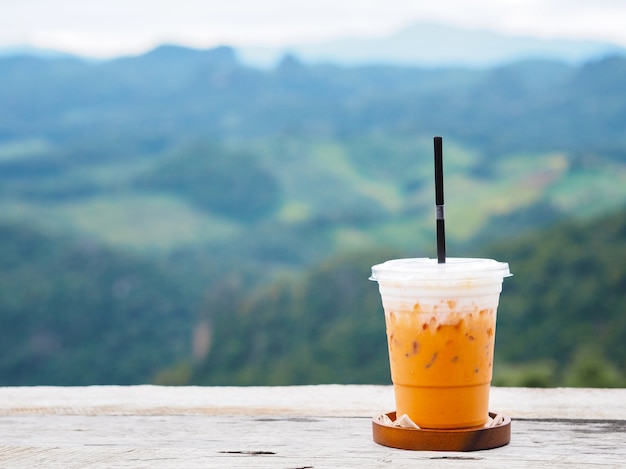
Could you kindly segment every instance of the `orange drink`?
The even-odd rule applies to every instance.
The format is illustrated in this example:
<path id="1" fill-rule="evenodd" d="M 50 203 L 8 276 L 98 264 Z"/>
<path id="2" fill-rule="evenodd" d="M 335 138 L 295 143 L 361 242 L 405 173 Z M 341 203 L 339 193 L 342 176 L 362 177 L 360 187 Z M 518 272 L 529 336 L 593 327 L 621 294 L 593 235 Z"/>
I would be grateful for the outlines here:
<path id="1" fill-rule="evenodd" d="M 378 281 L 385 314 L 391 374 L 394 387 L 397 417 L 406 414 L 420 427 L 441 429 L 474 427 L 484 425 L 488 418 L 489 391 L 492 375 L 497 308 L 503 278 L 510 275 L 508 264 L 486 259 L 449 258 L 445 264 L 437 264 L 436 259 L 398 259 L 372 267 L 372 279 Z"/>

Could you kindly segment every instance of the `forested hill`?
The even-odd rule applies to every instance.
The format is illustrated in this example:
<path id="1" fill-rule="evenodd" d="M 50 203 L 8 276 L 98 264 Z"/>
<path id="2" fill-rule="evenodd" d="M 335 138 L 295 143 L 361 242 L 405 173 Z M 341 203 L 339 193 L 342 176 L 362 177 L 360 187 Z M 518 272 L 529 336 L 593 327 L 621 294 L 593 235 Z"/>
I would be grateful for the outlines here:
<path id="1" fill-rule="evenodd" d="M 389 378 L 383 316 L 376 284 L 367 280 L 371 265 L 401 254 L 390 250 L 345 255 L 323 262 L 307 273 L 282 279 L 255 292 L 237 275 L 224 276 L 210 284 L 202 301 L 181 284 L 178 275 L 153 263 L 94 246 L 50 238 L 32 230 L 0 225 L 0 322 L 3 340 L 0 345 L 0 376 L 2 385 L 127 383 L 158 382 L 162 384 L 298 384 L 328 382 L 349 383 L 387 383 Z M 498 318 L 496 384 L 555 386 L 559 385 L 626 386 L 625 301 L 626 275 L 622 262 L 626 257 L 626 209 L 592 222 L 564 223 L 476 253 L 509 262 L 514 276 L 505 280 Z"/>
<path id="2" fill-rule="evenodd" d="M 149 382 L 164 364 L 176 362 L 189 355 L 192 324 L 195 319 L 192 301 L 175 277 L 153 262 L 109 250 L 88 242 L 49 236 L 31 229 L 0 223 L 0 385 L 78 385 L 115 383 L 132 384 Z"/>
<path id="3" fill-rule="evenodd" d="M 112 157 L 139 151 L 152 151 L 187 136 L 244 137 L 290 133 L 323 136 L 380 131 L 400 133 L 452 135 L 476 146 L 487 146 L 491 152 L 609 149 L 624 149 L 626 138 L 619 124 L 625 115 L 621 97 L 626 93 L 626 57 L 615 56 L 574 67 L 555 62 L 522 62 L 486 70 L 444 68 L 304 66 L 295 57 L 286 57 L 275 70 L 264 71 L 242 66 L 231 49 L 194 50 L 165 45 L 145 55 L 89 64 L 76 59 L 0 58 L 0 138 L 21 138 L 34 135 L 58 141 L 93 142 L 89 158 Z"/>
<path id="4" fill-rule="evenodd" d="M 554 368 L 542 377 L 550 384 L 579 385 L 596 381 L 596 385 L 626 385 L 626 295 L 626 270 L 623 265 L 626 258 L 626 208 L 611 215 L 588 222 L 568 222 L 489 249 L 485 255 L 510 260 L 514 275 L 505 286 L 498 328 L 498 348 L 502 362 L 541 360 Z"/>
<path id="5" fill-rule="evenodd" d="M 565 223 L 494 247 L 481 254 L 509 262 L 513 277 L 505 279 L 498 315 L 496 350 L 495 382 L 499 384 L 530 386 L 626 386 L 626 296 L 626 272 L 622 266 L 626 255 L 626 209 L 596 221 L 584 223 Z M 213 290 L 210 302 L 205 303 L 205 321 L 197 327 L 210 329 L 212 340 L 204 361 L 182 363 L 161 375 L 162 382 L 177 383 L 226 384 L 389 383 L 389 374 L 384 320 L 376 283 L 367 281 L 372 265 L 394 256 L 393 252 L 378 252 L 331 259 L 296 281 L 285 281 L 252 298 L 241 295 L 233 284 L 221 284 Z"/>
<path id="6" fill-rule="evenodd" d="M 626 113 L 626 57 L 615 56 L 577 66 L 545 61 L 521 62 L 492 69 L 308 66 L 289 56 L 273 71 L 243 67 L 230 47 L 196 51 L 167 45 L 140 56 L 93 63 L 70 58 L 44 59 L 29 57 L 0 58 L 0 216 L 46 225 L 45 229 L 70 230 L 117 247 L 169 251 L 209 246 L 223 257 L 245 258 L 301 266 L 326 253 L 385 245 L 422 251 L 430 239 L 432 208 L 432 135 L 443 135 L 452 247 L 477 239 L 485 240 L 541 226 L 569 216 L 596 216 L 626 203 L 626 135 L 622 129 Z"/>
<path id="7" fill-rule="evenodd" d="M 520 62 L 492 69 L 310 66 L 288 56 L 272 71 L 243 66 L 229 47 L 201 51 L 164 45 L 144 55 L 100 62 L 84 62 L 74 58 L 0 57 L 0 384 L 69 384 L 149 382 L 157 375 L 160 382 L 261 383 L 309 382 L 336 379 L 328 364 L 347 350 L 337 363 L 345 381 L 383 380 L 385 363 L 378 350 L 354 345 L 384 340 L 376 292 L 366 280 L 368 265 L 389 255 L 430 256 L 434 254 L 432 136 L 443 135 L 448 255 L 469 257 L 527 234 L 527 244 L 512 244 L 497 253 L 517 274 L 509 283 L 534 286 L 510 299 L 511 315 L 503 308 L 502 358 L 513 363 L 553 357 L 560 366 L 569 361 L 577 343 L 587 343 L 589 327 L 582 312 L 560 331 L 551 322 L 533 336 L 562 334 L 545 350 L 538 346 L 524 348 L 524 335 L 510 336 L 512 330 L 542 327 L 574 287 L 567 314 L 621 278 L 625 269 L 609 272 L 606 260 L 576 264 L 586 253 L 584 245 L 603 250 L 593 221 L 626 206 L 626 57 L 615 56 L 576 66 L 544 61 Z M 622 350 L 611 334 L 625 329 L 612 315 L 594 332 L 615 349 L 603 350 L 618 368 L 624 366 Z M 590 224 L 570 231 L 579 238 L 552 245 L 567 230 L 535 234 L 565 221 Z M 554 253 L 564 268 L 550 278 L 555 290 L 542 290 Z M 552 376 L 554 363 L 540 362 Z M 538 280 L 521 281 L 533 272 Z"/>

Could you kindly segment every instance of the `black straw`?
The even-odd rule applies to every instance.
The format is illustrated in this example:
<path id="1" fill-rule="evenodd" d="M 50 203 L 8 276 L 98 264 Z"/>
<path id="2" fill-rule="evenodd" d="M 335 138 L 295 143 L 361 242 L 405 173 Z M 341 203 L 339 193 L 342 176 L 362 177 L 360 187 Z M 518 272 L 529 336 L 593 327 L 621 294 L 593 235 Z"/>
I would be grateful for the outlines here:
<path id="1" fill-rule="evenodd" d="M 436 213 L 437 245 L 437 252 L 438 264 L 446 263 L 445 230 L 444 207 L 443 169 L 443 160 L 442 137 L 436 136 L 434 139 L 434 154 L 435 176 L 435 191 Z"/>

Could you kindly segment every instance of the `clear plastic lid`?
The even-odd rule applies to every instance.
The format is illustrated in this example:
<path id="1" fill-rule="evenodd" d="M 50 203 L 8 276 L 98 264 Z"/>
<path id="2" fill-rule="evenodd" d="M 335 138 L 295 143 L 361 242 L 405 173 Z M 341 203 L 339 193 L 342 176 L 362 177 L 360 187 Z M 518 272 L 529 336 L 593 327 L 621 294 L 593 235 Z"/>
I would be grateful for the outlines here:
<path id="1" fill-rule="evenodd" d="M 370 280 L 376 281 L 387 280 L 443 280 L 502 278 L 511 276 L 508 263 L 499 262 L 493 259 L 475 258 L 447 258 L 445 263 L 439 264 L 436 258 L 407 258 L 390 260 L 372 267 L 372 273 Z"/>

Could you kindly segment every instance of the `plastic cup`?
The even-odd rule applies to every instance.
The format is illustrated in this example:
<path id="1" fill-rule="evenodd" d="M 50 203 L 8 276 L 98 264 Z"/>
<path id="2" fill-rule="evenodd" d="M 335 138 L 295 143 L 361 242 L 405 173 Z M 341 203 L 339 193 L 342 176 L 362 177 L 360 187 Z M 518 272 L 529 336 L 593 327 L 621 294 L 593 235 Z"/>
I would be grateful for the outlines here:
<path id="1" fill-rule="evenodd" d="M 378 282 L 385 316 L 391 374 L 395 396 L 397 417 L 406 414 L 421 428 L 444 429 L 467 428 L 482 426 L 488 421 L 489 392 L 492 376 L 497 308 L 504 278 L 511 275 L 508 264 L 489 259 L 467 258 L 447 258 L 446 263 L 438 264 L 437 259 L 414 258 L 392 260 L 373 266 L 371 279 Z"/>

